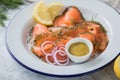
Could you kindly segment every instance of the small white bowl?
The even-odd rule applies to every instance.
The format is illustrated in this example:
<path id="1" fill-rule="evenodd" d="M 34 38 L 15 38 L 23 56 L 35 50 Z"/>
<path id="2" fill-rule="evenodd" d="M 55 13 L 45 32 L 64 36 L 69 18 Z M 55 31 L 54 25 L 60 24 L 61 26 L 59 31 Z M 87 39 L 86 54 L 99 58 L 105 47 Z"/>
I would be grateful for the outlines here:
<path id="1" fill-rule="evenodd" d="M 68 56 L 73 62 L 77 63 L 81 63 L 87 61 L 91 55 L 93 50 L 93 46 L 91 42 L 87 39 L 78 37 L 79 38 L 74 38 L 67 42 L 66 47 L 65 45 L 65 50 Z M 76 43 L 77 42 L 81 42 L 85 43 L 88 47 L 89 49 L 89 53 L 88 53 L 85 55 L 81 56 L 77 56 L 73 55 L 70 53 L 68 52 L 70 51 L 68 51 L 71 44 Z"/>

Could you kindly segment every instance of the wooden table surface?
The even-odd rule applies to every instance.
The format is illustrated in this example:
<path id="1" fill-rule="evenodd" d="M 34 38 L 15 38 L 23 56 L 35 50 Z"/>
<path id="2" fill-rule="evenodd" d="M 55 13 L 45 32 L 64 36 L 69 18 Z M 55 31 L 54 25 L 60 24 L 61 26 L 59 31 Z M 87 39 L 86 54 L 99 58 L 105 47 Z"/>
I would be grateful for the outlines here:
<path id="1" fill-rule="evenodd" d="M 5 46 L 5 38 L 4 40 L 5 32 L 6 28 L 0 27 L 0 80 L 61 80 L 60 78 L 56 78 L 44 76 L 39 74 L 37 74 L 26 69 L 21 66 L 11 58 L 11 57 L 7 51 L 6 47 Z M 113 71 L 113 63 L 110 64 L 103 69 L 94 73 L 87 75 L 79 77 L 69 78 L 68 78 L 66 79 L 72 80 L 117 80 L 117 79 Z M 120 11 L 120 0 L 100 0 L 103 1 L 113 7 L 118 11 Z M 6 23 L 6 27 L 7 26 L 10 20 L 19 10 L 13 10 L 15 11 L 10 11 L 8 14 L 9 20 L 4 23 Z M 29 3 L 21 7 L 22 8 L 26 6 L 27 5 L 29 5 Z M 65 79 L 67 78 L 62 78 L 62 80 L 67 80 Z"/>

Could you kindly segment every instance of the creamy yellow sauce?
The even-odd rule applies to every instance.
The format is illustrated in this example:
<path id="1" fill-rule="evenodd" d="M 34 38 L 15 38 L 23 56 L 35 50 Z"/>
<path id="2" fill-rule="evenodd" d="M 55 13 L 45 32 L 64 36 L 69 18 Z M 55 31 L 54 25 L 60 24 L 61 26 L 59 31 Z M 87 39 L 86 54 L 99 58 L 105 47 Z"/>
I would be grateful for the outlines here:
<path id="1" fill-rule="evenodd" d="M 83 56 L 87 54 L 88 52 L 89 54 L 89 49 L 87 45 L 85 43 L 81 42 L 78 42 L 71 44 L 69 48 L 69 51 L 72 55 L 77 56 Z"/>

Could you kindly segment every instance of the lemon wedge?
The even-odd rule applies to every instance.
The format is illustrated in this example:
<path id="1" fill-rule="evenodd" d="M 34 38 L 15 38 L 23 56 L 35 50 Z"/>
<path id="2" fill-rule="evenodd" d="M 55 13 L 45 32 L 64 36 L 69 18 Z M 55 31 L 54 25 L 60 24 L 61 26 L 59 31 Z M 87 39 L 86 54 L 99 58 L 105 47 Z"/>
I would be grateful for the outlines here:
<path id="1" fill-rule="evenodd" d="M 48 4 L 48 11 L 50 15 L 52 20 L 54 20 L 57 15 L 63 10 L 63 4 L 59 2 L 55 2 Z"/>
<path id="2" fill-rule="evenodd" d="M 54 24 L 53 23 L 54 18 L 57 16 L 62 9 L 63 4 L 58 2 L 54 2 L 46 5 L 44 2 L 44 0 L 40 0 L 42 1 L 38 2 L 34 9 L 34 13 L 33 16 L 34 18 L 37 22 L 47 26 Z"/>
<path id="3" fill-rule="evenodd" d="M 44 0 L 40 0 L 42 1 L 38 2 L 34 9 L 34 13 L 33 16 L 35 20 L 39 23 L 43 24 L 44 25 L 52 25 L 53 24 L 50 14 L 48 12 L 48 7 L 44 4 Z"/>
<path id="4" fill-rule="evenodd" d="M 114 71 L 116 75 L 118 78 L 119 80 L 120 78 L 120 56 L 118 56 L 115 61 L 114 64 Z"/>

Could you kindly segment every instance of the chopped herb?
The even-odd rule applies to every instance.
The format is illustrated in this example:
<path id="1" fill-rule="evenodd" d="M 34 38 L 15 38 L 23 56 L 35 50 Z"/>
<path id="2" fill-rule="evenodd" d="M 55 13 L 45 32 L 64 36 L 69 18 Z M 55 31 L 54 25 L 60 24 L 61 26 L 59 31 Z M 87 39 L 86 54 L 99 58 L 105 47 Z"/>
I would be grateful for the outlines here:
<path id="1" fill-rule="evenodd" d="M 70 20 L 73 24 L 74 22 L 74 18 L 70 18 Z"/>
<path id="2" fill-rule="evenodd" d="M 43 38 L 43 35 L 41 34 L 36 37 L 34 42 L 35 42 Z"/>
<path id="3" fill-rule="evenodd" d="M 95 46 L 100 46 L 100 43 L 96 41 L 94 43 Z"/>

